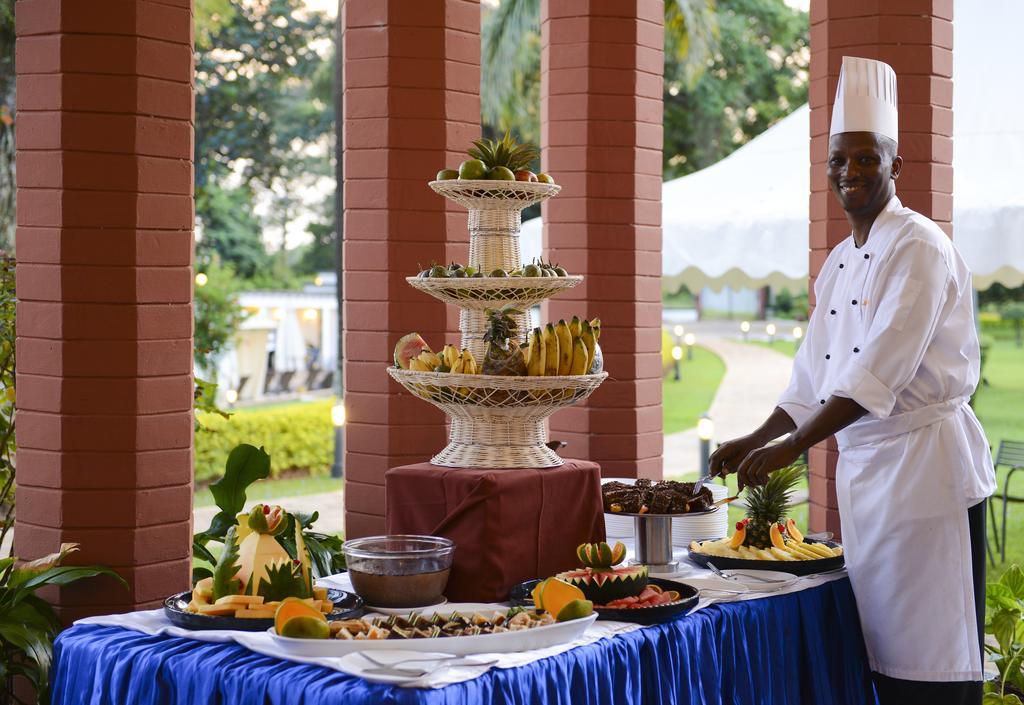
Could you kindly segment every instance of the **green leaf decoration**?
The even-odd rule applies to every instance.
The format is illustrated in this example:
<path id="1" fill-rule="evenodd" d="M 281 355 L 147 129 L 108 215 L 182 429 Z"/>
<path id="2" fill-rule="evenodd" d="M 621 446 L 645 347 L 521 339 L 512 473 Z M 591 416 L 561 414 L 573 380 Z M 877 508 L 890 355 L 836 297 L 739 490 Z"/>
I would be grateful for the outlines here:
<path id="1" fill-rule="evenodd" d="M 248 444 L 240 444 L 231 451 L 226 462 L 224 476 L 210 486 L 210 490 L 220 511 L 213 519 L 210 526 L 204 534 L 213 538 L 221 538 L 225 536 L 228 529 L 236 524 L 236 515 L 243 511 L 246 501 L 246 490 L 252 483 L 270 476 L 270 455 L 266 453 L 262 447 L 258 448 Z"/>
<path id="2" fill-rule="evenodd" d="M 1020 618 L 1020 614 L 1007 610 L 1000 610 L 993 615 L 990 622 L 991 632 L 995 637 L 1001 649 L 1005 654 L 1012 646 L 1014 637 Z"/>
<path id="3" fill-rule="evenodd" d="M 234 595 L 241 593 L 241 581 L 235 577 L 240 569 L 238 562 L 239 554 L 236 537 L 236 526 L 231 526 L 225 535 L 224 550 L 217 564 L 213 574 L 213 597 L 215 601 L 227 595 Z"/>
<path id="4" fill-rule="evenodd" d="M 263 596 L 265 602 L 280 601 L 292 596 L 303 598 L 311 596 L 306 594 L 304 582 L 300 568 L 292 561 L 282 559 L 267 566 L 265 577 L 261 577 L 255 594 Z"/>
<path id="5" fill-rule="evenodd" d="M 1015 610 L 1020 611 L 1021 605 L 1014 596 L 1013 590 L 1000 582 L 987 584 L 986 603 L 990 608 L 999 609 Z"/>
<path id="6" fill-rule="evenodd" d="M 208 562 L 211 566 L 216 565 L 217 561 L 216 557 L 212 554 L 203 542 L 194 539 L 193 544 L 193 558 L 199 560 Z"/>
<path id="7" fill-rule="evenodd" d="M 193 567 L 192 574 L 192 582 L 193 586 L 200 581 L 208 577 L 213 577 L 213 571 L 204 567 Z"/>
<path id="8" fill-rule="evenodd" d="M 1019 566 L 1013 564 L 1003 575 L 998 582 L 1011 590 L 1013 597 L 1019 600 L 1024 600 L 1024 573 Z"/>

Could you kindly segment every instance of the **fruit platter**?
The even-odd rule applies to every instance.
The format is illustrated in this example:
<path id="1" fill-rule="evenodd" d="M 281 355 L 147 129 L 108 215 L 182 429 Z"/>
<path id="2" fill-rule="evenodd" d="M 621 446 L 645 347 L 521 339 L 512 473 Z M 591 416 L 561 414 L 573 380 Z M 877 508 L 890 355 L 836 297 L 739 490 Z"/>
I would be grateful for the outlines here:
<path id="1" fill-rule="evenodd" d="M 198 581 L 191 591 L 170 596 L 164 603 L 164 612 L 173 623 L 186 629 L 236 629 L 246 631 L 261 631 L 266 629 L 286 602 L 299 602 L 328 620 L 357 616 L 363 612 L 363 600 L 357 596 L 340 590 L 331 590 L 313 585 L 310 557 L 303 536 L 301 523 L 278 505 L 257 504 L 248 512 L 241 512 L 225 535 L 224 547 L 211 576 Z M 294 559 L 282 542 L 289 526 L 293 527 Z"/>
<path id="2" fill-rule="evenodd" d="M 548 439 L 544 421 L 553 411 L 586 398 L 608 375 L 601 370 L 604 360 L 599 348 L 600 320 L 582 321 L 575 317 L 570 325 L 563 320 L 534 330 L 529 343 L 519 344 L 515 310 L 507 307 L 488 311 L 489 330 L 483 336 L 486 347 L 481 359 L 466 347 L 460 351 L 448 344 L 437 355 L 417 333 L 403 337 L 395 348 L 395 366 L 388 369 L 389 374 L 414 395 L 442 409 L 452 420 L 449 444 L 432 459 L 432 464 L 453 467 L 549 467 L 562 464 L 561 459 L 545 445 Z"/>
<path id="3" fill-rule="evenodd" d="M 735 531 L 731 536 L 714 541 L 692 542 L 689 547 L 689 559 L 704 568 L 710 563 L 720 569 L 782 570 L 795 575 L 807 575 L 838 569 L 844 565 L 843 548 L 835 542 L 807 541 L 792 518 L 787 517 L 791 493 L 805 471 L 804 466 L 793 466 L 773 472 L 764 486 L 749 486 L 746 491 L 746 517 L 736 523 Z"/>
<path id="4" fill-rule="evenodd" d="M 476 139 L 459 169 L 442 169 L 430 186 L 435 192 L 469 209 L 470 249 L 468 263 L 432 264 L 406 279 L 410 285 L 460 309 L 460 341 L 432 347 L 416 332 L 399 339 L 388 374 L 412 394 L 442 409 L 451 418 L 450 443 L 431 459 L 432 464 L 449 467 L 545 468 L 563 465 L 562 459 L 547 445 L 546 419 L 557 410 L 584 400 L 607 378 L 600 344 L 601 320 L 581 315 L 535 327 L 530 323 L 529 308 L 583 281 L 554 262 L 539 259 L 522 263 L 519 236 L 522 209 L 556 195 L 560 189 L 551 175 L 528 169 L 540 154 L 533 145 L 517 143 L 507 131 L 500 140 Z"/>
<path id="5" fill-rule="evenodd" d="M 650 624 L 663 622 L 685 614 L 697 604 L 698 590 L 688 585 L 669 580 L 650 578 L 647 565 L 620 565 L 626 557 L 626 547 L 621 541 L 612 546 L 605 542 L 581 544 L 577 549 L 577 556 L 582 564 L 581 568 L 564 572 L 543 580 L 527 581 L 512 589 L 511 595 L 512 603 L 550 611 L 564 609 L 564 605 L 585 600 L 598 615 L 598 619 Z"/>
<path id="6" fill-rule="evenodd" d="M 564 605 L 557 616 L 548 611 L 518 607 L 496 609 L 495 605 L 460 604 L 413 612 L 407 615 L 374 616 L 331 622 L 308 606 L 296 605 L 293 612 L 281 615 L 269 632 L 282 651 L 301 656 L 338 656 L 357 651 L 388 650 L 439 652 L 456 655 L 525 651 L 573 642 L 598 618 L 589 605 L 581 603 Z"/>

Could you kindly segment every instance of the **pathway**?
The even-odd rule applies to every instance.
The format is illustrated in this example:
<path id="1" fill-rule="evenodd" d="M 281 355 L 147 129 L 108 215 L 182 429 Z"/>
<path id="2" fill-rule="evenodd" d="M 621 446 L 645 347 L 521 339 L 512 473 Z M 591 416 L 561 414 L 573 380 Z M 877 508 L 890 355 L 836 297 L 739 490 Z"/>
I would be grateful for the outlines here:
<path id="1" fill-rule="evenodd" d="M 792 358 L 764 347 L 741 342 L 737 337 L 737 323 L 729 322 L 690 323 L 686 330 L 697 335 L 697 343 L 713 351 L 721 357 L 726 367 L 725 373 L 708 413 L 714 423 L 714 437 L 711 444 L 721 443 L 749 432 L 758 426 L 770 414 L 779 396 L 788 383 L 792 366 Z M 666 435 L 664 441 L 664 475 L 694 474 L 699 466 L 699 440 L 695 427 L 686 431 Z"/>

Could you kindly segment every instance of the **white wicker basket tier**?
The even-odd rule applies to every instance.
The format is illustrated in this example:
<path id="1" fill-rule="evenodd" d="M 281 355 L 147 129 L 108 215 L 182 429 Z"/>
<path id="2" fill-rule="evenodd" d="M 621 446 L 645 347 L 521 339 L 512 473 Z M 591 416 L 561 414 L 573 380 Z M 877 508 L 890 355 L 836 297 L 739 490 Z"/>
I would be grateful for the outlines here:
<path id="1" fill-rule="evenodd" d="M 540 277 L 429 278 L 407 277 L 407 282 L 415 288 L 430 294 L 436 298 L 460 307 L 461 348 L 467 348 L 481 361 L 487 347 L 482 337 L 488 328 L 485 310 L 512 304 L 521 311 L 523 315 L 515 316 L 520 343 L 526 342 L 530 330 L 528 310 L 533 306 L 557 293 L 574 287 L 584 280 L 582 276 Z"/>
<path id="2" fill-rule="evenodd" d="M 439 466 L 490 468 L 538 468 L 562 466 L 563 460 L 545 445 L 548 439 L 545 420 L 556 410 L 587 398 L 608 374 L 545 377 L 476 375 L 410 371 L 392 367 L 387 372 L 412 394 L 442 409 L 451 418 L 450 443 L 430 461 Z M 554 184 L 485 180 L 448 180 L 429 183 L 435 192 L 469 209 L 470 251 L 468 264 L 487 274 L 499 268 L 510 272 L 522 266 L 519 237 L 522 209 L 556 195 L 562 188 Z M 553 277 L 407 278 L 408 284 L 441 300 L 460 307 L 461 347 L 470 349 L 481 365 L 485 356 L 486 309 L 512 304 L 523 312 L 516 317 L 519 342 L 525 342 L 530 329 L 528 308 L 558 293 L 579 285 L 583 276 Z"/>
<path id="3" fill-rule="evenodd" d="M 454 375 L 449 373 L 417 372 L 390 367 L 387 372 L 411 393 L 443 410 L 452 420 L 449 445 L 431 459 L 432 464 L 449 467 L 509 468 L 522 467 L 539 468 L 563 465 L 562 459 L 545 445 L 548 435 L 544 422 L 554 411 L 587 398 L 607 377 L 607 373 L 587 375 L 540 377 L 518 377 L 483 375 Z"/>

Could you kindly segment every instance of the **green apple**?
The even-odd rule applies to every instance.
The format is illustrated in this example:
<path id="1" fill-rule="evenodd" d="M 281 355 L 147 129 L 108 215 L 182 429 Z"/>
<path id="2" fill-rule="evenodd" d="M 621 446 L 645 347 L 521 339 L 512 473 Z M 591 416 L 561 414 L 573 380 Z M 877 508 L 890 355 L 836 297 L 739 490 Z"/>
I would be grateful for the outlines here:
<path id="1" fill-rule="evenodd" d="M 458 179 L 459 177 L 459 171 L 452 169 L 443 169 L 437 173 L 436 180 L 438 181 Z"/>
<path id="2" fill-rule="evenodd" d="M 487 170 L 486 166 L 481 160 L 471 159 L 461 163 L 458 172 L 458 178 L 468 180 L 473 180 L 484 179 L 487 174 Z"/>
<path id="3" fill-rule="evenodd" d="M 493 168 L 488 172 L 487 177 L 488 179 L 493 180 L 516 181 L 516 176 L 508 167 L 499 166 Z"/>

